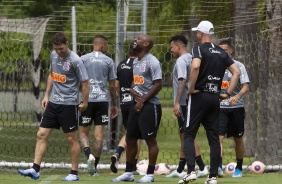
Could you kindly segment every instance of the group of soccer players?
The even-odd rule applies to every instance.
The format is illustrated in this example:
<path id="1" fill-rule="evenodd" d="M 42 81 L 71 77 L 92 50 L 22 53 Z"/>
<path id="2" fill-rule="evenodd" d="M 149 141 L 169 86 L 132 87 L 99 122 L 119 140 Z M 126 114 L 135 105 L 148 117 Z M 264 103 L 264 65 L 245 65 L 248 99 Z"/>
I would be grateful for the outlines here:
<path id="1" fill-rule="evenodd" d="M 47 82 L 46 92 L 41 105 L 45 109 L 37 135 L 34 163 L 30 169 L 18 170 L 19 174 L 35 179 L 39 178 L 40 165 L 47 148 L 48 138 L 54 128 L 63 130 L 70 146 L 72 168 L 70 172 L 62 181 L 78 181 L 78 167 L 81 145 L 87 158 L 88 172 L 94 176 L 99 176 L 96 169 L 101 155 L 105 127 L 109 121 L 108 113 L 109 103 L 107 99 L 111 98 L 110 117 L 115 118 L 118 114 L 117 93 L 120 99 L 120 106 L 123 118 L 123 124 L 126 130 L 126 134 L 121 140 L 116 152 L 111 158 L 111 169 L 115 174 L 117 170 L 117 163 L 122 153 L 126 148 L 126 168 L 124 174 L 112 179 L 112 182 L 127 181 L 134 181 L 134 175 L 140 147 L 139 139 L 143 139 L 147 143 L 149 160 L 147 173 L 136 182 L 143 183 L 154 182 L 154 171 L 159 150 L 156 137 L 162 114 L 161 102 L 158 93 L 162 88 L 162 71 L 160 61 L 149 52 L 154 44 L 152 38 L 146 34 L 141 34 L 130 44 L 129 53 L 130 57 L 126 60 L 119 63 L 116 71 L 113 60 L 105 55 L 108 47 L 107 39 L 102 35 L 95 36 L 93 42 L 93 52 L 80 57 L 68 48 L 69 43 L 64 33 L 56 33 L 52 39 L 54 50 L 50 56 L 50 72 Z M 243 103 L 242 96 L 248 92 L 249 79 L 243 64 L 231 58 L 234 54 L 234 48 L 229 41 L 223 41 L 218 45 L 212 43 L 212 37 L 215 29 L 210 21 L 203 21 L 191 31 L 197 31 L 198 45 L 193 47 L 191 56 L 186 49 L 188 41 L 184 36 L 178 35 L 172 37 L 170 41 L 170 51 L 177 59 L 173 72 L 174 106 L 174 113 L 178 120 L 181 148 L 178 168 L 166 177 L 181 177 L 179 184 L 191 182 L 204 175 L 208 175 L 205 184 L 217 184 L 217 176 L 222 176 L 222 157 L 223 151 L 222 142 L 225 135 L 234 137 L 237 163 L 236 169 L 233 177 L 241 177 L 244 151 L 244 146 L 242 137 L 244 133 L 244 117 L 245 113 Z M 210 171 L 206 167 L 201 157 L 198 145 L 195 139 L 200 123 L 205 127 L 210 147 Z M 89 138 L 90 128 L 93 122 L 95 126 L 94 131 L 94 148 L 91 152 Z M 79 86 L 81 83 L 82 101 L 78 101 Z M 199 171 L 195 173 L 195 160 L 199 167 Z M 185 163 L 189 171 L 184 172 Z M 79 110 L 82 115 L 77 115 Z M 79 140 L 77 133 L 79 129 Z"/>

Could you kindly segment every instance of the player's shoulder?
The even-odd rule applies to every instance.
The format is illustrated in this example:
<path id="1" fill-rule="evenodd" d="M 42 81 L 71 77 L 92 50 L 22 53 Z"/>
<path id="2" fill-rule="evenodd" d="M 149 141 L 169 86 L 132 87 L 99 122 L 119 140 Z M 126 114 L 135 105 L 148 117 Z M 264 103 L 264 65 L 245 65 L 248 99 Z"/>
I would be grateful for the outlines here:
<path id="1" fill-rule="evenodd" d="M 94 55 L 93 54 L 92 52 L 90 53 L 88 53 L 81 56 L 81 59 L 84 60 L 88 59 L 89 58 Z"/>
<path id="2" fill-rule="evenodd" d="M 238 66 L 243 66 L 245 65 L 241 62 L 237 60 L 233 59 L 234 63 Z"/>
<path id="3" fill-rule="evenodd" d="M 159 61 L 155 56 L 150 53 L 146 56 L 148 61 L 153 62 L 159 62 Z"/>
<path id="4" fill-rule="evenodd" d="M 71 51 L 70 53 L 70 57 L 69 55 L 71 61 L 74 62 L 81 61 L 81 59 L 75 52 Z"/>

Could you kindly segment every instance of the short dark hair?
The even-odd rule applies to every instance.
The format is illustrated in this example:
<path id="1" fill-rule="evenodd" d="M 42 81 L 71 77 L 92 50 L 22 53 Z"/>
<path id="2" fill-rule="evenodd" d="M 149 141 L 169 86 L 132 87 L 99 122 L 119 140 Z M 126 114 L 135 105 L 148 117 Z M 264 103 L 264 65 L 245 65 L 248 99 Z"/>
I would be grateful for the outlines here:
<path id="1" fill-rule="evenodd" d="M 104 40 L 108 41 L 108 40 L 105 36 L 101 35 L 96 35 L 94 38 L 94 40 L 98 38 L 104 39 Z"/>
<path id="2" fill-rule="evenodd" d="M 176 36 L 172 36 L 170 40 L 170 44 L 173 40 L 173 42 L 181 42 L 186 46 L 188 42 L 188 41 L 185 36 L 181 35 L 174 35 Z"/>
<path id="3" fill-rule="evenodd" d="M 68 40 L 67 39 L 64 33 L 60 32 L 57 33 L 53 36 L 52 43 L 56 45 L 66 44 Z"/>
<path id="4" fill-rule="evenodd" d="M 218 45 L 226 45 L 232 49 L 232 54 L 231 54 L 233 58 L 235 54 L 235 48 L 231 43 L 230 39 L 223 39 L 225 40 L 221 40 Z"/>

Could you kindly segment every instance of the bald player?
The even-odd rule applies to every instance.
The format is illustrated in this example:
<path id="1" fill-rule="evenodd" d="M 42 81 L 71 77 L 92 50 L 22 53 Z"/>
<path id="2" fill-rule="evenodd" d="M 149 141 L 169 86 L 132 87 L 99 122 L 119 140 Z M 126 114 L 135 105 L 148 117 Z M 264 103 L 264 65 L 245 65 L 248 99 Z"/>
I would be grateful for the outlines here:
<path id="1" fill-rule="evenodd" d="M 110 96 L 111 98 L 111 117 L 112 119 L 116 117 L 118 113 L 118 110 L 116 102 L 116 92 L 115 83 L 116 75 L 115 66 L 113 60 L 104 54 L 107 52 L 108 46 L 108 42 L 106 37 L 102 35 L 95 35 L 93 42 L 93 52 L 85 55 L 81 56 L 81 58 L 86 68 L 89 78 L 90 83 L 89 98 L 88 107 L 85 112 L 81 113 L 79 124 L 80 135 L 80 139 L 83 150 L 87 158 L 88 169 L 89 175 L 99 176 L 96 169 L 99 162 L 102 150 L 103 144 L 105 126 L 108 125 L 109 120 L 108 115 L 108 111 Z M 88 137 L 91 125 L 94 120 L 94 149 L 92 154 Z"/>
<path id="2" fill-rule="evenodd" d="M 149 162 L 146 175 L 136 182 L 141 183 L 154 182 L 154 171 L 159 150 L 156 138 L 162 113 L 160 101 L 158 94 L 162 87 L 162 72 L 160 63 L 158 59 L 149 52 L 153 46 L 153 41 L 149 35 L 142 34 L 135 39 L 133 49 L 137 53 L 137 58 L 133 62 L 133 81 L 131 89 L 131 93 L 134 99 L 134 107 L 129 115 L 127 127 L 126 140 L 127 145 L 126 158 L 126 166 L 125 173 L 116 178 L 112 179 L 112 182 L 127 181 L 134 181 L 133 170 L 135 157 L 137 153 L 137 139 L 143 139 L 146 141 L 148 148 L 148 154 Z"/>

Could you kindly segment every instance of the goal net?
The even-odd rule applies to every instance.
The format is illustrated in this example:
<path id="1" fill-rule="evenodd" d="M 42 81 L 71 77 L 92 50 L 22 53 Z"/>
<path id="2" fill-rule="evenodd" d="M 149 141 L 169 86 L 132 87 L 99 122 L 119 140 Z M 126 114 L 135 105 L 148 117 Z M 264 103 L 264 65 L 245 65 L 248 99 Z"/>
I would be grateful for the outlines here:
<path id="1" fill-rule="evenodd" d="M 161 99 L 163 114 L 157 138 L 160 151 L 158 157 L 157 163 L 166 163 L 175 168 L 179 160 L 180 143 L 178 133 L 178 124 L 173 112 L 172 72 L 175 60 L 169 51 L 169 40 L 173 35 L 180 34 L 184 35 L 189 39 L 188 48 L 189 53 L 196 42 L 195 34 L 190 34 L 190 28 L 196 26 L 200 20 L 207 19 L 214 21 L 215 29 L 215 43 L 227 38 L 235 45 L 235 58 L 244 64 L 250 77 L 250 92 L 244 97 L 246 113 L 244 141 L 245 146 L 244 169 L 249 169 L 252 161 L 259 160 L 266 164 L 268 170 L 282 170 L 282 142 L 280 136 L 282 132 L 281 101 L 281 47 L 282 43 L 281 16 L 277 15 L 273 16 L 273 21 L 260 20 L 262 15 L 257 15 L 260 8 L 256 7 L 242 10 L 242 7 L 251 7 L 254 1 L 241 0 L 239 4 L 232 9 L 233 4 L 228 0 L 220 2 L 214 1 L 193 1 L 192 6 L 186 1 L 170 0 L 165 3 L 160 0 L 148 1 L 147 32 L 154 40 L 154 46 L 150 52 L 161 61 L 163 76 L 163 88 L 159 94 Z M 34 154 L 38 124 L 42 112 L 40 104 L 45 89 L 48 70 L 49 57 L 52 47 L 49 40 L 57 30 L 64 31 L 70 41 L 71 29 L 71 6 L 76 4 L 70 0 L 66 6 L 57 6 L 52 15 L 55 19 L 41 18 L 13 19 L 5 18 L 0 19 L 0 141 L 0 167 L 28 167 L 32 165 Z M 140 33 L 141 15 L 130 4 L 126 10 L 127 20 L 122 23 L 132 26 L 119 29 L 120 35 L 116 33 L 116 7 L 112 8 L 111 4 L 96 2 L 82 1 L 76 5 L 77 27 L 77 53 L 81 55 L 91 52 L 93 37 L 98 34 L 104 34 L 109 40 L 109 49 L 107 55 L 113 59 L 118 55 L 127 56 L 128 45 L 132 40 L 132 35 Z M 42 167 L 53 168 L 70 168 L 70 150 L 64 134 L 59 130 L 54 130 L 49 140 L 46 153 L 43 160 Z M 110 158 L 124 132 L 119 120 L 120 131 L 108 129 L 103 151 L 98 169 L 109 168 Z M 201 126 L 196 138 L 205 164 L 209 166 L 210 152 L 204 129 Z M 236 161 L 233 139 L 224 139 L 224 154 L 223 165 Z M 148 150 L 146 145 L 143 141 L 139 160 L 148 159 Z M 225 17 L 224 10 L 237 11 L 228 19 L 218 21 L 219 17 Z M 86 169 L 86 160 L 82 151 L 79 168 Z M 120 169 L 125 167 L 125 154 L 123 154 L 120 163 Z M 123 43 L 116 43 L 116 36 L 122 36 Z M 93 130 L 91 132 L 89 141 L 93 142 Z M 120 53 L 116 53 L 117 46 Z M 141 1 L 134 0 L 135 4 Z"/>

